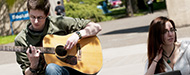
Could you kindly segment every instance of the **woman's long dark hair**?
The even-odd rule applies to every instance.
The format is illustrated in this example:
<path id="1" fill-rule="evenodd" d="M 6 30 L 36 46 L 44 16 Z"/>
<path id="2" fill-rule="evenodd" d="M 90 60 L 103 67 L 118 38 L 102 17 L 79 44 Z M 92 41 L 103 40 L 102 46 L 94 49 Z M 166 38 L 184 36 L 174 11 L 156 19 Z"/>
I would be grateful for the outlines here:
<path id="1" fill-rule="evenodd" d="M 149 28 L 148 41 L 148 49 L 147 47 L 148 51 L 148 55 L 147 53 L 148 57 L 148 64 L 149 62 L 148 67 L 149 68 L 152 62 L 156 56 L 157 54 L 160 50 L 160 45 L 163 44 L 164 44 L 164 34 L 163 34 L 165 29 L 165 25 L 168 20 L 172 25 L 174 29 L 176 29 L 175 26 L 174 22 L 166 17 L 161 16 L 159 17 L 158 17 L 152 21 Z M 163 58 L 161 58 L 158 62 L 156 68 L 155 73 L 158 73 L 165 72 L 164 67 L 165 69 Z M 176 32 L 175 34 L 175 42 L 177 41 Z"/>

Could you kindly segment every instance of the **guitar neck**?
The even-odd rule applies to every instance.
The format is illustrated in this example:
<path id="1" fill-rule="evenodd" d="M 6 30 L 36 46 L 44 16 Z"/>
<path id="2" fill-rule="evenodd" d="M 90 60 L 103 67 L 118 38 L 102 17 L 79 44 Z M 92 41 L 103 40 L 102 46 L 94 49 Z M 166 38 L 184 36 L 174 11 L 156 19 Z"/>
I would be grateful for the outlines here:
<path id="1" fill-rule="evenodd" d="M 26 53 L 26 51 L 28 48 L 28 47 L 14 46 L 0 46 L 0 51 L 7 51 L 18 52 L 22 52 Z M 41 53 L 55 53 L 54 48 L 48 47 L 37 47 L 35 48 L 41 50 Z"/>

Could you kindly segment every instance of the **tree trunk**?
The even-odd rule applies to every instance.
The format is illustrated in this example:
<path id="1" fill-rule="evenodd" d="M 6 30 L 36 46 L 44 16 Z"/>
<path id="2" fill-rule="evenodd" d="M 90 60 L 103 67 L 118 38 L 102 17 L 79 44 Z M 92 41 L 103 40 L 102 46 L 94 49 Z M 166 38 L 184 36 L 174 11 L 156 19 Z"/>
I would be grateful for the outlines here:
<path id="1" fill-rule="evenodd" d="M 137 13 L 139 10 L 137 4 L 138 4 L 137 0 L 131 0 L 132 10 L 133 8 L 133 13 Z"/>
<path id="2" fill-rule="evenodd" d="M 138 4 L 137 0 L 123 0 L 124 4 L 126 8 L 126 15 L 129 16 L 133 16 L 133 14 L 138 12 L 138 8 L 137 4 Z"/>
<path id="3" fill-rule="evenodd" d="M 125 6 L 125 10 L 126 16 L 129 16 L 129 13 L 127 8 L 128 8 L 127 2 L 128 3 L 127 1 L 129 0 L 122 0 L 122 2 L 123 2 Z"/>
<path id="4" fill-rule="evenodd" d="M 133 16 L 133 8 L 132 1 L 130 0 L 128 0 L 128 4 L 127 2 L 129 13 L 130 13 L 129 16 Z"/>

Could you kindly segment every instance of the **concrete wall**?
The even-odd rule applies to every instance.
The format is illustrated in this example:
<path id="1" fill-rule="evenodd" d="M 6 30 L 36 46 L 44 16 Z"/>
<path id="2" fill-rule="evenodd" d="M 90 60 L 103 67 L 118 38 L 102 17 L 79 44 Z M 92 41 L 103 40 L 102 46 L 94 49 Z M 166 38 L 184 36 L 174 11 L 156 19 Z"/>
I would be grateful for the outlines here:
<path id="1" fill-rule="evenodd" d="M 5 1 L 7 0 L 2 0 L 0 4 L 0 36 L 2 36 L 11 35 L 12 31 L 11 32 L 10 21 L 9 14 L 12 13 L 25 11 L 27 10 L 26 5 L 26 0 L 17 0 L 13 6 L 11 7 L 13 8 L 9 8 Z M 15 34 L 19 33 L 26 25 L 24 23 L 27 21 L 25 20 L 23 21 L 16 21 L 12 23 L 12 25 L 14 33 Z"/>
<path id="2" fill-rule="evenodd" d="M 169 18 L 173 20 L 174 20 L 175 23 L 177 27 L 179 27 L 183 26 L 190 25 L 190 0 L 166 0 L 167 7 L 168 13 Z"/>

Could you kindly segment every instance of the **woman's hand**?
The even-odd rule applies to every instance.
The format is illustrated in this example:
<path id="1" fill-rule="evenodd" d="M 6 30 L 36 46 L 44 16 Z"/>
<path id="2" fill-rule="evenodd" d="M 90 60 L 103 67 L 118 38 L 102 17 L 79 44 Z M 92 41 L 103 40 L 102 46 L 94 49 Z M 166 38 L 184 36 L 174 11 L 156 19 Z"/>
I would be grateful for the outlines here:
<path id="1" fill-rule="evenodd" d="M 160 48 L 159 48 L 156 56 L 150 66 L 145 74 L 146 75 L 154 75 L 157 64 L 157 63 L 162 57 L 162 51 L 163 53 L 162 45 L 160 45 Z"/>
<path id="2" fill-rule="evenodd" d="M 38 51 L 34 46 L 30 45 L 30 49 L 29 47 L 26 52 L 27 54 L 27 56 L 31 64 L 30 63 L 30 68 L 35 69 L 37 69 L 39 63 L 40 53 L 41 52 L 38 48 Z"/>
<path id="3" fill-rule="evenodd" d="M 158 62 L 162 57 L 162 51 L 163 53 L 162 45 L 160 45 L 160 47 L 155 58 L 153 59 Z"/>

